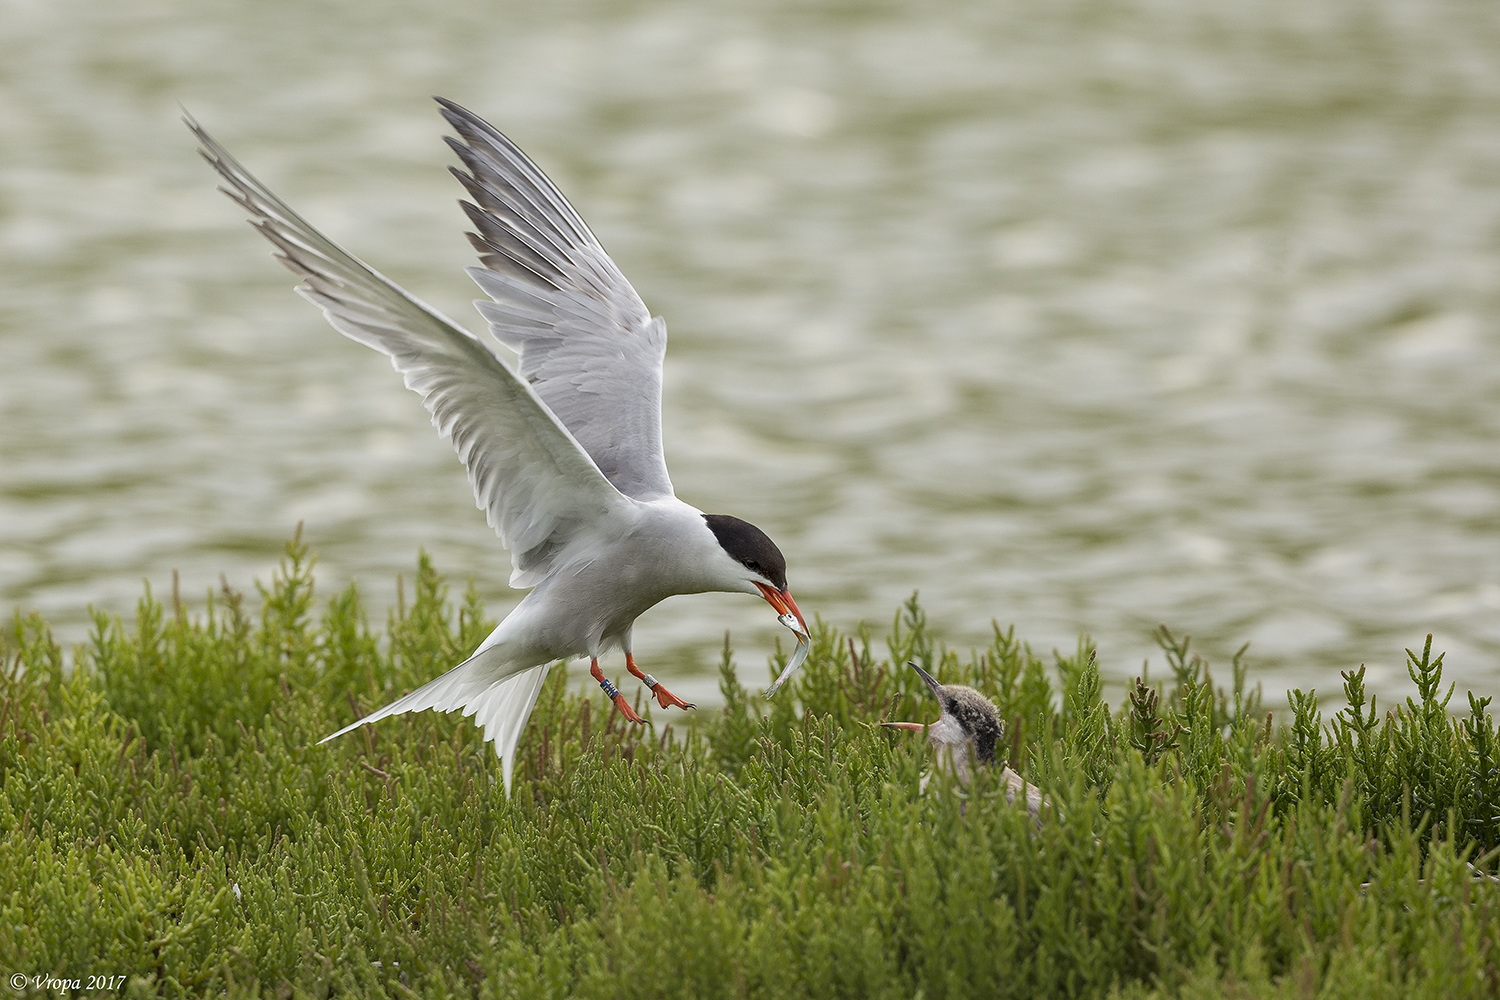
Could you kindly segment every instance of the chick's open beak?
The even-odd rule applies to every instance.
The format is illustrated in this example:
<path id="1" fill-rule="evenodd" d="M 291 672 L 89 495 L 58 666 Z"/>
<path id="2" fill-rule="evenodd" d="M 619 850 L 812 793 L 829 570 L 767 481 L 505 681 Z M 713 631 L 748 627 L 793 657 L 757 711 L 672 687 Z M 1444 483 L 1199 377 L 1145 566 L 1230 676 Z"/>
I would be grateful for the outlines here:
<path id="1" fill-rule="evenodd" d="M 936 679 L 915 662 L 908 660 L 908 665 L 915 670 L 936 697 L 940 686 Z M 930 723 L 900 722 L 883 722 L 879 725 L 889 728 L 906 730 L 918 732 L 924 731 Z"/>
<path id="2" fill-rule="evenodd" d="M 940 686 L 937 680 L 914 661 L 908 661 L 908 664 L 921 678 L 935 697 L 938 695 L 938 690 Z"/>
<path id="3" fill-rule="evenodd" d="M 804 618 L 788 589 L 778 590 L 773 587 L 757 582 L 755 585 L 767 601 L 777 612 L 785 624 L 805 637 L 810 636 Z M 794 626 L 788 617 L 796 622 Z"/>

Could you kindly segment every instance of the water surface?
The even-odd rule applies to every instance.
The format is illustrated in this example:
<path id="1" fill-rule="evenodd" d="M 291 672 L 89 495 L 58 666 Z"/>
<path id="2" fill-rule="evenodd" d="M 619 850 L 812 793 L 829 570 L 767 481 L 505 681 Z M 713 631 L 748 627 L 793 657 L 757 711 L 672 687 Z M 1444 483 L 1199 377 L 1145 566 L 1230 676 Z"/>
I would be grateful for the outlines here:
<path id="1" fill-rule="evenodd" d="M 995 618 L 1045 650 L 1091 632 L 1117 680 L 1151 653 L 1150 628 L 1171 622 L 1220 660 L 1245 640 L 1266 687 L 1337 689 L 1337 671 L 1367 661 L 1380 692 L 1405 691 L 1400 649 L 1434 630 L 1458 680 L 1494 691 L 1500 668 L 1500 8 L 1481 0 L 993 3 L 759 4 L 684 2 L 429 5 L 4 0 L 0 44 L 0 602 L 42 610 L 70 640 L 85 635 L 89 605 L 129 616 L 143 579 L 164 590 L 176 568 L 188 594 L 265 577 L 298 521 L 320 554 L 325 592 L 354 577 L 380 607 L 423 545 L 454 578 L 472 577 L 498 614 L 512 603 L 508 561 L 474 507 L 460 466 L 382 358 L 332 333 L 221 195 L 176 117 L 180 100 L 256 173 L 329 234 L 428 301 L 477 328 L 463 225 L 430 93 L 458 99 L 505 129 L 557 179 L 670 332 L 664 424 L 673 479 L 686 501 L 760 523 L 787 551 L 799 601 L 842 627 L 887 617 L 915 589 L 951 644 L 983 643 Z M 745 663 L 758 666 L 777 630 L 770 610 L 746 597 L 672 599 L 640 621 L 636 649 L 662 677 L 709 670 L 728 627 Z M 708 674 L 675 687 L 700 697 L 714 689 Z"/>

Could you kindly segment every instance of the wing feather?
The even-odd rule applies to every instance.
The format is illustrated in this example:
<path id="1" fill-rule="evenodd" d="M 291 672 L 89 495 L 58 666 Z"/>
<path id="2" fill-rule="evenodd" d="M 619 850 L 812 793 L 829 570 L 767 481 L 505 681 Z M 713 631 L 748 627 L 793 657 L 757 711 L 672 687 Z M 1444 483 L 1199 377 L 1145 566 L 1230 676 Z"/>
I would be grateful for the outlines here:
<path id="1" fill-rule="evenodd" d="M 472 200 L 461 203 L 475 230 L 468 235 L 484 266 L 466 270 L 490 299 L 475 303 L 496 339 L 519 353 L 519 374 L 575 437 L 607 479 L 625 495 L 645 501 L 674 495 L 661 444 L 661 372 L 666 344 L 665 323 L 651 317 L 642 300 L 571 205 L 544 173 L 503 134 L 464 108 L 439 97 L 443 115 L 460 136 L 447 139 L 466 169 L 452 169 Z"/>
<path id="2" fill-rule="evenodd" d="M 304 281 L 297 290 L 320 308 L 337 331 L 388 356 L 408 387 L 420 394 L 439 432 L 450 440 L 466 467 L 478 506 L 513 556 L 513 586 L 533 586 L 551 570 L 571 542 L 602 524 L 627 516 L 631 502 L 608 481 L 584 447 L 530 386 L 473 336 L 326 238 L 261 184 L 188 115 L 184 119 L 202 144 L 202 153 L 230 187 L 223 189 L 251 216 L 252 223 L 274 247 L 274 256 Z"/>

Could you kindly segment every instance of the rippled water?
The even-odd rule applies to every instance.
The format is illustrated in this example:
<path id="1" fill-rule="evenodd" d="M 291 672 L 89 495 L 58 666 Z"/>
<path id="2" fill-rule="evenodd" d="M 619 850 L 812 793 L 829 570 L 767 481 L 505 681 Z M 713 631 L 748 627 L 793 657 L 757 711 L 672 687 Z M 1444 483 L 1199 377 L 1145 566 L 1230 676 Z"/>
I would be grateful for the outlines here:
<path id="1" fill-rule="evenodd" d="M 266 576 L 292 526 L 304 519 L 328 585 L 354 577 L 381 603 L 424 544 L 454 577 L 473 576 L 498 613 L 512 603 L 506 560 L 473 504 L 460 467 L 384 360 L 327 329 L 221 195 L 176 117 L 179 100 L 266 181 L 333 237 L 451 315 L 474 321 L 457 193 L 429 93 L 454 97 L 506 129 L 558 180 L 670 332 L 664 425 L 675 484 L 689 502 L 761 523 L 788 551 L 798 600 L 840 625 L 885 618 L 914 589 L 953 644 L 983 642 L 993 616 L 1044 649 L 1091 631 L 1115 677 L 1138 666 L 1158 620 L 1189 631 L 1218 658 L 1247 640 L 1266 687 L 1337 687 L 1337 670 L 1366 660 L 1386 693 L 1404 684 L 1400 648 L 1435 630 L 1455 678 L 1495 690 L 1500 639 L 1500 8 L 1486 1 L 921 3 L 832 6 L 671 2 L 459 5 L 3 1 L 0 24 L 0 601 L 43 610 L 70 639 L 84 635 L 88 605 L 129 615 L 143 577 L 162 590 L 178 568 L 187 593 Z M 746 663 L 758 663 L 776 630 L 769 610 L 745 597 L 670 600 L 640 622 L 636 649 L 666 677 L 710 664 L 728 626 Z"/>

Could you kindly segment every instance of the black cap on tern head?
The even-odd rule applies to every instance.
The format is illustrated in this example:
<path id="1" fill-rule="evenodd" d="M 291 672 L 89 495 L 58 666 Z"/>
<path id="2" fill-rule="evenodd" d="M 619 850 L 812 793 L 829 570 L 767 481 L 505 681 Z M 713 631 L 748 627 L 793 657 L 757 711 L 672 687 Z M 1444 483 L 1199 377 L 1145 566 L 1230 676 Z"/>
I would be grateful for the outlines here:
<path id="1" fill-rule="evenodd" d="M 779 549 L 763 531 L 746 521 L 728 515 L 705 514 L 704 519 L 726 553 L 735 560 L 766 579 L 779 591 L 786 591 L 786 561 Z"/>

